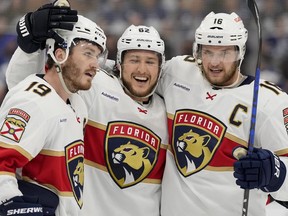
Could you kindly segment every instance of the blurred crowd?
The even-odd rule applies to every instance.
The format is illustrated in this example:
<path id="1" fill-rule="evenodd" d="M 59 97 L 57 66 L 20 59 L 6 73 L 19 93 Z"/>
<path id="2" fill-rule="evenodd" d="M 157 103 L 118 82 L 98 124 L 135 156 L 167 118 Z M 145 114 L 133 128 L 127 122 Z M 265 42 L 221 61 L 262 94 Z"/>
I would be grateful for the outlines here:
<path id="1" fill-rule="evenodd" d="M 244 0 L 69 0 L 72 8 L 76 9 L 82 14 L 93 20 L 104 29 L 108 37 L 108 41 L 109 59 L 116 59 L 116 45 L 118 38 L 125 28 L 132 24 L 139 25 L 137 24 L 152 25 L 157 29 L 166 43 L 166 59 L 181 54 L 191 54 L 195 30 L 199 26 L 200 22 L 210 11 L 227 13 L 234 12 L 240 15 L 249 33 L 249 38 L 247 44 L 247 49 L 243 65 L 242 72 L 245 74 L 254 75 L 258 52 L 258 41 L 256 24 Z M 288 93 L 288 0 L 256 0 L 260 13 L 262 28 L 261 77 L 277 84 Z M 25 13 L 36 10 L 42 5 L 54 1 L 50 0 L 0 0 L 0 104 L 7 91 L 5 80 L 5 71 L 10 58 L 17 46 L 16 34 L 15 27 L 17 22 Z"/>

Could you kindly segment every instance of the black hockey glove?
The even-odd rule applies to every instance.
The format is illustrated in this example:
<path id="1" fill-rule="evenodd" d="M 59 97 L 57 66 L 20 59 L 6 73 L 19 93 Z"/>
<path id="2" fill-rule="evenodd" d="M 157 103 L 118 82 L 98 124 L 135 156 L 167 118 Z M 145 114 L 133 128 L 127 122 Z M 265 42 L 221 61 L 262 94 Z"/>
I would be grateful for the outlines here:
<path id="1" fill-rule="evenodd" d="M 59 197 L 53 192 L 45 188 L 32 183 L 21 180 L 18 180 L 18 186 L 23 195 L 29 197 L 37 197 L 37 203 L 41 205 L 43 208 L 43 215 L 49 215 L 54 216 L 59 203 Z"/>
<path id="2" fill-rule="evenodd" d="M 72 30 L 74 23 L 78 21 L 77 11 L 73 10 L 69 7 L 64 7 L 54 6 L 54 2 L 49 4 L 46 4 L 39 8 L 37 11 L 28 13 L 21 18 L 17 25 L 16 29 L 18 37 L 17 36 L 17 41 L 20 48 L 27 53 L 32 53 L 39 49 L 45 49 L 46 39 L 51 38 L 55 39 L 55 41 L 61 44 L 64 40 L 52 29 L 56 28 L 59 29 Z"/>
<path id="3" fill-rule="evenodd" d="M 14 215 L 15 216 L 43 216 L 43 207 L 38 203 L 38 199 L 34 197 L 24 196 L 17 196 L 0 205 L 0 216 Z"/>
<path id="4" fill-rule="evenodd" d="M 234 177 L 237 179 L 235 183 L 244 189 L 250 189 L 259 188 L 265 192 L 273 192 L 278 190 L 282 185 L 285 179 L 286 175 L 286 168 L 283 162 L 279 159 L 280 158 L 268 150 L 254 148 L 252 153 L 241 158 L 234 163 Z"/>

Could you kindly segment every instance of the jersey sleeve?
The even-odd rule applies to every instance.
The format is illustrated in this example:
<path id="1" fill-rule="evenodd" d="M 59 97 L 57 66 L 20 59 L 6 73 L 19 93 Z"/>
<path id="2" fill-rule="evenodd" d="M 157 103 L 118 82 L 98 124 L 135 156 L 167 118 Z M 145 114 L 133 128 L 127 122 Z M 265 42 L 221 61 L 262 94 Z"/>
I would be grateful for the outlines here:
<path id="1" fill-rule="evenodd" d="M 39 50 L 33 53 L 29 54 L 25 53 L 20 47 L 18 47 L 11 58 L 6 71 L 6 82 L 9 90 L 29 75 L 35 73 L 42 73 L 44 70 L 44 68 L 46 57 L 45 51 Z"/>
<path id="2" fill-rule="evenodd" d="M 166 91 L 167 90 L 169 86 L 174 85 L 175 80 L 180 80 L 187 81 L 188 78 L 191 79 L 193 78 L 191 77 L 196 75 L 192 73 L 195 71 L 199 71 L 199 67 L 198 66 L 195 62 L 195 60 L 192 56 L 188 55 L 183 55 L 181 56 L 177 56 L 165 62 L 162 75 L 159 81 L 158 86 L 156 91 L 159 95 L 164 96 Z M 188 76 L 187 78 L 187 73 L 184 71 L 189 71 L 189 78 Z"/>
<path id="3" fill-rule="evenodd" d="M 270 194 L 275 198 L 279 200 L 288 200 L 288 180 L 287 176 L 288 172 L 288 123 L 287 125 L 288 117 L 288 97 L 286 93 L 280 91 L 273 86 L 262 83 L 261 85 L 263 90 L 260 96 L 259 101 L 264 100 L 264 108 L 261 112 L 257 117 L 256 127 L 259 127 L 259 133 L 257 137 L 256 143 L 261 143 L 261 146 L 254 146 L 257 147 L 261 147 L 265 149 L 269 149 L 279 156 L 281 160 L 285 164 L 287 172 L 285 180 L 283 184 L 279 190 Z M 262 86 L 268 86 L 268 89 Z M 267 101 L 266 101 L 262 98 L 267 98 Z"/>
<path id="4" fill-rule="evenodd" d="M 110 85 L 110 86 L 114 84 L 112 77 L 115 79 L 117 78 L 108 72 L 104 70 L 100 70 L 98 71 L 97 71 L 96 75 L 93 79 L 91 88 L 88 90 L 83 91 L 79 91 L 79 93 L 86 105 L 89 114 L 92 105 L 93 105 L 96 99 L 97 95 L 96 93 L 100 91 L 101 87 L 100 86 Z"/>
<path id="5" fill-rule="evenodd" d="M 87 108 L 87 110 L 90 110 L 90 108 L 93 103 L 95 99 L 94 99 L 96 95 L 95 92 L 97 92 L 97 84 L 95 79 L 98 79 L 96 78 L 97 74 L 96 75 L 93 80 L 92 83 L 92 85 L 90 89 L 88 90 L 83 91 L 79 91 L 79 94 L 82 98 Z M 98 71 L 97 73 L 99 73 Z"/>
<path id="6" fill-rule="evenodd" d="M 35 103 L 25 99 L 25 97 L 22 102 L 17 99 L 17 94 L 21 93 L 12 91 L 8 96 L 8 98 L 1 108 L 0 113 L 0 192 L 0 203 L 15 196 L 23 194 L 19 191 L 16 179 L 16 173 L 30 161 L 42 150 L 47 138 L 46 130 L 45 129 L 48 123 L 45 117 L 45 113 L 43 113 Z"/>
<path id="7" fill-rule="evenodd" d="M 164 96 L 165 89 L 168 87 L 171 81 L 170 77 L 171 72 L 173 69 L 173 62 L 176 61 L 174 56 L 171 60 L 166 61 L 164 65 L 162 74 L 158 83 L 158 85 L 156 91 L 160 96 Z"/>

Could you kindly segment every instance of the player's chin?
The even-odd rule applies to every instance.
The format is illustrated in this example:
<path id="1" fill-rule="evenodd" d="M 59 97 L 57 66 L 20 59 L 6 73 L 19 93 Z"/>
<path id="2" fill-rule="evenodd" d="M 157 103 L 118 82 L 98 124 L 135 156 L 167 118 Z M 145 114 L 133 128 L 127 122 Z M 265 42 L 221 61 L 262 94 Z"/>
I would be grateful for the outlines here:
<path id="1" fill-rule="evenodd" d="M 150 89 L 144 88 L 136 88 L 135 90 L 135 87 L 132 91 L 133 95 L 140 98 L 145 97 L 150 93 Z"/>
<path id="2" fill-rule="evenodd" d="M 210 83 L 214 85 L 222 86 L 224 84 L 224 80 L 222 76 L 208 76 L 207 78 Z"/>
<path id="3" fill-rule="evenodd" d="M 92 82 L 91 81 L 87 81 L 80 84 L 82 85 L 79 86 L 79 90 L 89 90 L 91 88 L 92 84 Z"/>

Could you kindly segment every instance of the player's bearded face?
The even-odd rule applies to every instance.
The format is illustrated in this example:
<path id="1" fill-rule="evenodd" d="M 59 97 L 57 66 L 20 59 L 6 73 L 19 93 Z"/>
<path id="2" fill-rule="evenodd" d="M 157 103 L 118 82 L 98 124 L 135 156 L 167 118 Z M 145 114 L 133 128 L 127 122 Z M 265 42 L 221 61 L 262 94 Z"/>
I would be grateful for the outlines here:
<path id="1" fill-rule="evenodd" d="M 239 74 L 238 68 L 239 60 L 239 52 L 235 48 L 235 46 L 215 46 L 203 45 L 201 52 L 202 62 L 202 70 L 204 75 L 209 82 L 214 85 L 221 86 L 227 86 L 232 84 L 236 82 L 238 78 Z"/>
<path id="2" fill-rule="evenodd" d="M 139 100 L 139 99 L 144 101 L 143 98 L 150 94 L 154 89 L 157 83 L 160 69 L 159 66 L 159 60 L 158 56 L 155 52 L 142 50 L 133 50 L 126 52 L 121 66 L 122 80 L 123 84 L 129 91 L 135 99 Z"/>
<path id="3" fill-rule="evenodd" d="M 91 88 L 93 78 L 96 74 L 97 68 L 99 68 L 98 60 L 98 56 L 100 52 L 100 50 L 97 46 L 90 43 L 84 42 L 80 42 L 74 47 L 72 52 L 65 63 L 62 69 L 63 78 L 68 89 L 72 92 L 76 92 L 79 90 L 87 90 Z"/>

